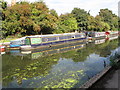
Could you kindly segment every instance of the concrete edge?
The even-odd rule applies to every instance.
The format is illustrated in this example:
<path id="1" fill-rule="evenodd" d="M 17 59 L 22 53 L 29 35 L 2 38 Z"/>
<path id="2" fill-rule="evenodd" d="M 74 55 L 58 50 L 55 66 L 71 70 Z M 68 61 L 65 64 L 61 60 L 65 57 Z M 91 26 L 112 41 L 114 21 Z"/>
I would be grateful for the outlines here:
<path id="1" fill-rule="evenodd" d="M 84 88 L 87 89 L 93 85 L 95 83 L 104 75 L 112 68 L 112 66 L 108 66 L 106 67 L 99 73 L 93 77 L 81 86 L 80 87 L 80 88 Z M 120 59 L 116 59 L 116 61 L 115 59 L 116 63 L 120 61 Z"/>

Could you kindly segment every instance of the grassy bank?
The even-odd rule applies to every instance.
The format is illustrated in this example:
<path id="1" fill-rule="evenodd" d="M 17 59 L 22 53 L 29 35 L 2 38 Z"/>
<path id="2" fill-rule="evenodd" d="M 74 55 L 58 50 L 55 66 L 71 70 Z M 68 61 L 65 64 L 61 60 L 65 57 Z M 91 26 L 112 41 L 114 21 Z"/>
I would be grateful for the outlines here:
<path id="1" fill-rule="evenodd" d="M 11 42 L 9 41 L 13 40 L 23 37 L 21 35 L 17 34 L 9 36 L 7 36 L 7 37 L 0 40 L 0 43 Z"/>
<path id="2" fill-rule="evenodd" d="M 14 40 L 19 38 L 21 37 L 12 36 L 10 36 L 6 38 L 0 40 L 0 43 L 11 42 L 9 41 Z"/>
<path id="3" fill-rule="evenodd" d="M 9 42 L 12 40 L 18 39 L 16 38 L 7 38 L 5 39 L 0 40 L 0 43 Z"/>

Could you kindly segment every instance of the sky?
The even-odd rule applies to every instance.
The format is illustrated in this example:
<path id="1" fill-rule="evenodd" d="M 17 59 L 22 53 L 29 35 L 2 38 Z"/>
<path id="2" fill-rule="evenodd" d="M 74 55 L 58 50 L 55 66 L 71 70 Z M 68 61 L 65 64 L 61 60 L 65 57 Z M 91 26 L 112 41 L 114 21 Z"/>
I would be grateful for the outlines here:
<path id="1" fill-rule="evenodd" d="M 89 11 L 90 9 L 90 14 L 93 16 L 95 16 L 99 14 L 100 9 L 102 9 L 109 8 L 107 9 L 112 10 L 113 13 L 117 15 L 118 15 L 118 3 L 120 0 L 42 0 L 45 2 L 49 9 L 53 9 L 57 11 L 56 12 L 59 14 L 57 15 L 68 13 L 70 13 L 75 7 L 83 9 L 86 11 Z M 38 1 L 36 0 L 27 0 L 25 1 L 31 2 Z M 4 0 L 7 1 L 9 3 L 12 1 L 10 0 Z M 21 0 L 15 0 L 18 1 L 23 1 Z"/>

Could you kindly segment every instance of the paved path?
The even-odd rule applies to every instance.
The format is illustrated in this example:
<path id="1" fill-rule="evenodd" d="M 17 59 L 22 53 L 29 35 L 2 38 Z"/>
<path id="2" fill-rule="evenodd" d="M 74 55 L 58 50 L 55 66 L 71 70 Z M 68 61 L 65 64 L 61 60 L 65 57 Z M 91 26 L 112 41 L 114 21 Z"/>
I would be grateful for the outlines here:
<path id="1" fill-rule="evenodd" d="M 112 69 L 103 77 L 93 85 L 90 89 L 95 88 L 110 88 L 108 89 L 112 88 L 111 89 L 113 88 L 115 90 L 120 90 L 120 67 L 119 65 L 118 69 Z"/>

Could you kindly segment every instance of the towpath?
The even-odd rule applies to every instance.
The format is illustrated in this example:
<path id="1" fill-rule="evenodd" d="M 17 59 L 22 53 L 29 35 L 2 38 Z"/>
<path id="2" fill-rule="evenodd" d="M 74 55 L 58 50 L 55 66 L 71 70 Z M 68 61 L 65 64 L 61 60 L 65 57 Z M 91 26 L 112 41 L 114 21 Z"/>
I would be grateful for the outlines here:
<path id="1" fill-rule="evenodd" d="M 93 85 L 90 89 L 97 88 L 106 88 L 116 90 L 120 90 L 120 66 L 117 68 L 118 69 L 112 68 L 108 73 L 104 74 L 106 75 L 104 76 Z M 120 62 L 118 63 L 120 64 Z M 88 88 L 88 90 L 89 90 L 89 89 Z"/>

